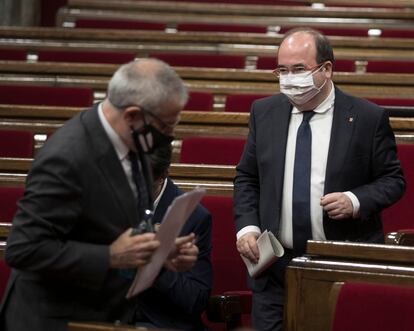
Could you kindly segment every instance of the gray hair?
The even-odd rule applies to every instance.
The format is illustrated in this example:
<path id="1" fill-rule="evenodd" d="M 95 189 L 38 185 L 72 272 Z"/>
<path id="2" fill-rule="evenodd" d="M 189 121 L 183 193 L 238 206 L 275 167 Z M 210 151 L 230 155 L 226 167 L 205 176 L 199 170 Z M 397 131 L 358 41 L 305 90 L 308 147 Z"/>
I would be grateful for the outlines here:
<path id="1" fill-rule="evenodd" d="M 107 94 L 109 102 L 115 107 L 119 109 L 123 109 L 129 106 L 138 106 L 152 112 L 159 112 L 164 105 L 173 101 L 178 102 L 182 109 L 188 98 L 188 92 L 181 79 L 173 69 L 168 64 L 156 59 L 143 59 L 130 62 L 121 66 L 114 74 L 109 82 Z"/>

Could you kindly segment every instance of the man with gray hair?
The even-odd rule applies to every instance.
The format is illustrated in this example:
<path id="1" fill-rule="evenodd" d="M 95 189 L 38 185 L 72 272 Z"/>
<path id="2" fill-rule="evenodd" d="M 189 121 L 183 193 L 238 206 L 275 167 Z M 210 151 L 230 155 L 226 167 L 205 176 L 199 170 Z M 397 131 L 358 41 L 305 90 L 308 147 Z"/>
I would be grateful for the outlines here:
<path id="1" fill-rule="evenodd" d="M 151 191 L 146 164 L 146 154 L 161 146 L 171 142 L 173 131 L 187 98 L 187 93 L 182 81 L 169 66 L 158 60 L 147 59 L 129 63 L 119 68 L 109 83 L 108 96 L 105 100 L 71 119 L 47 141 L 36 157 L 27 178 L 25 194 L 19 203 L 7 244 L 5 258 L 12 271 L 0 310 L 0 329 L 13 331 L 26 330 L 38 331 L 49 330 L 67 330 L 68 321 L 90 321 L 135 323 L 140 314 L 139 296 L 129 300 L 124 299 L 132 282 L 131 271 L 148 263 L 159 244 L 150 228 L 141 226 L 149 224 L 144 215 L 152 207 Z M 194 234 L 176 239 L 177 253 L 164 266 L 182 271 L 189 270 L 197 260 L 198 248 L 193 244 Z"/>

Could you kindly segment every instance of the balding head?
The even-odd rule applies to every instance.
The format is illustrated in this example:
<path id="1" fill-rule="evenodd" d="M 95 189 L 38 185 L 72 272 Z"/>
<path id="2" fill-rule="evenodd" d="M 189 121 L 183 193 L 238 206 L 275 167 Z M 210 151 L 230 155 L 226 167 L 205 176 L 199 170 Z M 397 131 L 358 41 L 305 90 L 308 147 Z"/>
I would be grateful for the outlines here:
<path id="1" fill-rule="evenodd" d="M 279 47 L 278 54 L 278 59 L 281 51 L 283 51 L 286 46 L 290 48 L 295 47 L 298 52 L 301 45 L 297 43 L 303 42 L 302 47 L 303 52 L 311 51 L 316 63 L 321 63 L 326 61 L 330 61 L 333 65 L 334 61 L 334 57 L 333 50 L 329 41 L 327 37 L 320 32 L 316 30 L 309 28 L 297 28 L 288 31 L 283 38 Z"/>

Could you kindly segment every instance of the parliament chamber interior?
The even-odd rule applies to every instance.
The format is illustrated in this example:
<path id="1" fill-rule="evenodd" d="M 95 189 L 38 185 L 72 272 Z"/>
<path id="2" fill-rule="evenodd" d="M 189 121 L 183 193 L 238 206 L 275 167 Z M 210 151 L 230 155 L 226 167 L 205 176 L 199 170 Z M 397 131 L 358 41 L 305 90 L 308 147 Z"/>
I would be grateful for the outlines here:
<path id="1" fill-rule="evenodd" d="M 252 296 L 247 284 L 246 269 L 235 246 L 236 233 L 233 219 L 233 179 L 247 139 L 250 107 L 255 100 L 278 93 L 280 84 L 273 72 L 277 65 L 276 54 L 284 33 L 295 27 L 312 27 L 328 36 L 335 53 L 333 82 L 345 92 L 376 103 L 387 111 L 397 144 L 398 154 L 407 184 L 403 198 L 381 213 L 386 245 L 309 240 L 305 255 L 292 260 L 287 269 L 284 329 L 290 331 L 413 330 L 411 318 L 414 298 L 414 0 L 341 0 L 179 0 L 78 0 L 32 1 L 29 11 L 29 1 L 4 1 L 0 43 L 0 297 L 4 290 L 10 271 L 3 258 L 17 202 L 23 196 L 26 176 L 37 152 L 49 137 L 68 120 L 86 108 L 105 98 L 108 81 L 119 65 L 141 58 L 157 58 L 171 65 L 183 80 L 190 94 L 175 131 L 172 163 L 168 174 L 184 192 L 200 186 L 208 192 L 201 202 L 213 215 L 212 240 L 213 288 L 203 320 L 214 331 L 251 328 L 250 316 Z M 72 322 L 69 327 L 71 331 L 92 330 L 114 330 L 109 326 Z"/>

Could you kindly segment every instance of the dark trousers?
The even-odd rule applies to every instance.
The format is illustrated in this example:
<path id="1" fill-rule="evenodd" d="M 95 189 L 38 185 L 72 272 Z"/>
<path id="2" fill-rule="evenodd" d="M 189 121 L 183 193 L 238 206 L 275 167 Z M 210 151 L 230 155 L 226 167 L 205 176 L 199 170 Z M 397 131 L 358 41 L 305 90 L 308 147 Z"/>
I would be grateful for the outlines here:
<path id="1" fill-rule="evenodd" d="M 274 265 L 270 269 L 267 284 L 263 289 L 257 290 L 253 289 L 252 312 L 252 323 L 254 328 L 259 331 L 282 331 L 283 327 L 284 301 L 285 275 L 286 268 L 288 264 L 294 256 L 291 250 L 285 250 L 285 255 L 277 260 Z"/>

